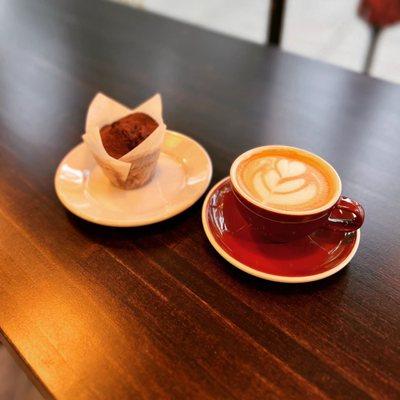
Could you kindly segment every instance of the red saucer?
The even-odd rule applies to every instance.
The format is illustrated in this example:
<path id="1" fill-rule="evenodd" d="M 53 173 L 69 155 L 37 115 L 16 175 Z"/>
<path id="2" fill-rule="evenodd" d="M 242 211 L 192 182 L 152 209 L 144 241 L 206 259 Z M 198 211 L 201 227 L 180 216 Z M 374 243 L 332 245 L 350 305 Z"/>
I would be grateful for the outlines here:
<path id="1" fill-rule="evenodd" d="M 304 238 L 288 243 L 271 243 L 258 236 L 249 223 L 242 218 L 238 210 L 228 177 L 216 184 L 209 192 L 204 202 L 202 213 L 203 226 L 206 234 L 211 243 L 218 253 L 234 266 L 248 273 L 267 280 L 290 283 L 309 282 L 325 278 L 337 272 L 346 266 L 354 255 L 358 247 L 360 239 L 360 232 L 346 233 L 322 229 Z"/>

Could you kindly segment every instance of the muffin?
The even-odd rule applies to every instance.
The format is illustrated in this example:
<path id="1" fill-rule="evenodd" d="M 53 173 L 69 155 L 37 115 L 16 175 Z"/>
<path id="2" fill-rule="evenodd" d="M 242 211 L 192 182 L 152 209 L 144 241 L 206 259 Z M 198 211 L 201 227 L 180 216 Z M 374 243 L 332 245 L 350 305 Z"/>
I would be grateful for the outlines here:
<path id="1" fill-rule="evenodd" d="M 134 109 L 129 108 L 102 93 L 98 93 L 91 102 L 87 112 L 85 133 L 82 137 L 89 151 L 104 174 L 113 185 L 121 189 L 130 190 L 139 188 L 149 182 L 154 175 L 164 139 L 166 128 L 162 116 L 162 99 L 158 93 Z"/>
<path id="2" fill-rule="evenodd" d="M 146 139 L 158 126 L 156 121 L 145 113 L 138 112 L 129 115 L 101 128 L 100 133 L 103 145 L 108 154 L 112 157 L 118 159 L 131 151 Z"/>

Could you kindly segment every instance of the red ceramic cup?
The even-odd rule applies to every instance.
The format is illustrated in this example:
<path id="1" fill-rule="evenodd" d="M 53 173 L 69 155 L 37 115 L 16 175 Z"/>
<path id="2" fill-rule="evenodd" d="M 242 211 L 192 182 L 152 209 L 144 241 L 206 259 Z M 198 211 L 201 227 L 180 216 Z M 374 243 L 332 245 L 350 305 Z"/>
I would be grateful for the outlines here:
<path id="1" fill-rule="evenodd" d="M 264 236 L 269 240 L 279 242 L 287 242 L 307 235 L 321 228 L 325 228 L 338 231 L 353 232 L 360 228 L 364 220 L 364 209 L 359 203 L 347 197 L 341 195 L 341 180 L 334 168 L 327 162 L 318 156 L 305 150 L 287 146 L 263 146 L 248 151 L 239 156 L 233 163 L 230 170 L 231 185 L 237 201 L 239 210 L 243 217 L 252 224 L 256 233 Z M 283 148 L 286 152 L 293 152 L 315 159 L 318 163 L 322 163 L 325 168 L 331 171 L 330 175 L 335 180 L 334 184 L 335 190 L 331 200 L 322 207 L 316 209 L 304 211 L 288 211 L 270 208 L 252 197 L 239 186 L 237 176 L 237 168 L 242 162 L 260 152 L 270 149 L 278 149 Z"/>

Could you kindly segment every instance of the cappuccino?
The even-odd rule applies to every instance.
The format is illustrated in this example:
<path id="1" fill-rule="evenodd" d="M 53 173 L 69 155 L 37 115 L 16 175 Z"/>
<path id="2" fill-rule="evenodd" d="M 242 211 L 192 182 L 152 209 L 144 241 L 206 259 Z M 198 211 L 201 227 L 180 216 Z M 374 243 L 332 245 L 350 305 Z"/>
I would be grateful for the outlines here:
<path id="1" fill-rule="evenodd" d="M 270 148 L 266 147 L 244 159 L 238 165 L 236 171 L 237 182 L 242 190 L 254 200 L 269 208 L 281 211 L 307 212 L 322 208 L 330 203 L 336 195 L 340 186 L 340 181 L 334 169 L 326 162 L 308 152 L 283 146 L 271 146 Z"/>

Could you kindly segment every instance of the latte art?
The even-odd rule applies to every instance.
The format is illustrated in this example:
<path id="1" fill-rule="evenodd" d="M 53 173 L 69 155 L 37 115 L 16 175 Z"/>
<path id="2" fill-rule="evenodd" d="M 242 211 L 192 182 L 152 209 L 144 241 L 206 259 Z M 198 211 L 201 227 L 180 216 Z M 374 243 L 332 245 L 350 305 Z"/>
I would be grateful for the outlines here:
<path id="1" fill-rule="evenodd" d="M 315 209 L 321 207 L 331 199 L 332 195 L 332 182 L 331 185 L 326 171 L 314 162 L 301 157 L 297 158 L 291 154 L 273 154 L 262 153 L 254 156 L 245 161 L 239 166 L 238 175 L 240 186 L 244 188 L 249 195 L 261 203 L 270 207 L 290 211 L 302 211 Z"/>

